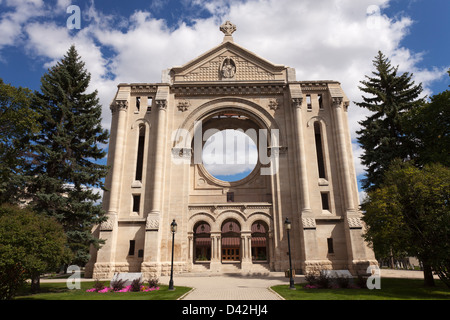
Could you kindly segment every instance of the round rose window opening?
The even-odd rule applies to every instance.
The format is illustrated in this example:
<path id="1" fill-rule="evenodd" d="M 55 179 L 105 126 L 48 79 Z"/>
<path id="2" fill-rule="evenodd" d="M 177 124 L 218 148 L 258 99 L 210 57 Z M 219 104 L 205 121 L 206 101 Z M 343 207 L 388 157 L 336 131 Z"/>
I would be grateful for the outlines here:
<path id="1" fill-rule="evenodd" d="M 218 132 L 210 136 L 205 143 L 203 147 L 202 156 L 203 166 L 211 175 L 220 180 L 229 182 L 233 182 L 241 180 L 247 177 L 256 167 L 258 159 L 258 150 L 255 141 L 241 130 L 227 129 Z"/>

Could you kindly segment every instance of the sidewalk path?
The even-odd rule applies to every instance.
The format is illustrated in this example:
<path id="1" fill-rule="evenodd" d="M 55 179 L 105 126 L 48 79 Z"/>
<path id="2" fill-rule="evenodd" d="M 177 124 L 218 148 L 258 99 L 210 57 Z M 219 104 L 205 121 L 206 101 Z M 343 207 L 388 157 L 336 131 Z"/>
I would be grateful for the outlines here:
<path id="1" fill-rule="evenodd" d="M 238 274 L 194 277 L 183 275 L 174 275 L 174 287 L 179 286 L 185 286 L 195 288 L 182 298 L 182 300 L 282 300 L 284 299 L 268 287 L 283 284 L 289 285 L 288 279 L 284 277 L 284 273 L 278 272 L 271 272 L 269 276 L 263 276 L 259 277 L 253 276 L 242 276 Z M 162 284 L 168 284 L 170 277 L 163 276 L 159 279 Z M 300 278 L 296 276 L 296 282 L 300 282 Z"/>

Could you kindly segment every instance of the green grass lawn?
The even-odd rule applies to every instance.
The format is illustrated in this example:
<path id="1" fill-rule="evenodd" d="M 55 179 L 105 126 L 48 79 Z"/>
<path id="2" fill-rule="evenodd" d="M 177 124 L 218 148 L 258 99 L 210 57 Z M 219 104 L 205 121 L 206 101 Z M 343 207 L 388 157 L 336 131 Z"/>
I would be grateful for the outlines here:
<path id="1" fill-rule="evenodd" d="M 296 290 L 290 290 L 288 285 L 280 285 L 271 288 L 287 300 L 450 300 L 450 289 L 445 286 L 440 280 L 435 281 L 437 287 L 426 287 L 423 285 L 424 281 L 417 279 L 405 279 L 381 278 L 381 289 L 311 289 L 304 288 L 305 284 L 295 284 Z"/>
<path id="2" fill-rule="evenodd" d="M 176 286 L 174 291 L 169 291 L 168 286 L 160 285 L 160 289 L 158 290 L 147 292 L 130 292 L 116 293 L 112 292 L 106 293 L 86 292 L 87 289 L 91 289 L 95 282 L 81 282 L 81 289 L 77 290 L 76 289 L 72 290 L 68 289 L 65 282 L 59 283 L 41 283 L 41 292 L 37 294 L 31 294 L 29 286 L 21 290 L 16 297 L 15 300 L 175 300 L 188 292 L 192 288 Z"/>

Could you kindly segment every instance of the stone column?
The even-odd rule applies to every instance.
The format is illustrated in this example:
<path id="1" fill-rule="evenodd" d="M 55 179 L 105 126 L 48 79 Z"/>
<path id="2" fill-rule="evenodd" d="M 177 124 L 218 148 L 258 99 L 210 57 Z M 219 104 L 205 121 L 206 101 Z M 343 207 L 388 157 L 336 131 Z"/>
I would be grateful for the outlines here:
<path id="1" fill-rule="evenodd" d="M 298 177 L 298 185 L 301 190 L 301 211 L 297 221 L 293 220 L 297 217 L 289 217 L 292 222 L 293 229 L 291 233 L 300 231 L 301 243 L 301 254 L 303 262 L 302 267 L 303 271 L 307 270 L 307 265 L 314 264 L 314 262 L 317 258 L 318 250 L 315 219 L 310 204 L 310 197 L 309 184 L 307 174 L 305 143 L 305 138 L 303 130 L 303 116 L 302 112 L 303 98 L 301 87 L 298 83 L 289 85 L 291 100 L 294 113 L 295 140 L 297 145 L 297 167 L 299 168 Z M 291 237 L 291 246 L 296 247 L 292 242 L 296 237 Z M 301 230 L 295 230 L 297 225 Z"/>
<path id="2" fill-rule="evenodd" d="M 189 232 L 188 235 L 188 262 L 189 264 L 193 264 L 193 253 L 194 237 L 192 232 Z"/>
<path id="3" fill-rule="evenodd" d="M 342 180 L 345 211 L 347 212 L 356 211 L 355 204 L 353 198 L 354 194 L 354 190 L 352 190 L 352 181 L 351 177 L 350 168 L 348 161 L 350 161 L 347 151 L 347 145 L 352 142 L 347 140 L 343 117 L 345 116 L 343 113 L 343 103 L 342 98 L 333 98 L 332 102 L 333 106 L 334 116 L 336 123 L 336 129 L 335 134 L 337 138 L 337 149 L 339 157 L 339 164 L 341 168 L 341 174 Z"/>
<path id="4" fill-rule="evenodd" d="M 152 137 L 155 141 L 155 146 L 153 151 L 155 155 L 153 166 L 152 196 L 151 201 L 151 209 L 147 216 L 146 230 L 144 250 L 144 261 L 142 264 L 142 271 L 147 277 L 152 276 L 158 276 L 161 271 L 161 233 L 159 229 L 161 223 L 166 223 L 169 228 L 169 222 L 161 219 L 163 188 L 164 153 L 167 105 L 168 105 L 168 86 L 160 86 L 158 89 L 155 101 L 157 108 L 157 116 L 156 133 Z"/>
<path id="5" fill-rule="evenodd" d="M 112 112 L 113 119 L 115 118 L 117 124 L 112 141 L 114 141 L 110 147 L 110 151 L 112 154 L 112 159 L 111 184 L 109 188 L 109 196 L 108 207 L 106 208 L 108 220 L 101 224 L 99 238 L 105 239 L 105 245 L 98 251 L 97 260 L 94 266 L 94 272 L 93 277 L 107 279 L 112 278 L 114 271 L 115 257 L 118 228 L 118 219 L 121 183 L 121 178 L 122 174 L 125 144 L 128 100 L 117 100 L 112 103 L 110 108 Z"/>
<path id="6" fill-rule="evenodd" d="M 210 270 L 216 272 L 220 271 L 221 264 L 220 257 L 220 251 L 221 237 L 220 232 L 218 233 L 211 233 L 211 255 Z"/>
<path id="7" fill-rule="evenodd" d="M 344 221 L 347 244 L 348 266 L 349 270 L 355 275 L 360 272 L 365 273 L 370 263 L 377 263 L 369 260 L 373 257 L 368 255 L 368 249 L 362 237 L 363 231 L 363 227 L 360 218 L 360 214 L 354 199 L 357 191 L 352 184 L 352 173 L 350 169 L 349 161 L 352 161 L 351 156 L 347 151 L 347 146 L 352 143 L 346 133 L 344 122 L 345 113 L 343 103 L 343 98 L 339 97 L 332 97 L 333 108 L 335 123 L 335 134 L 337 138 L 337 146 L 339 165 L 341 169 L 342 190 L 344 202 Z"/>
<path id="8" fill-rule="evenodd" d="M 307 213 L 311 212 L 311 209 L 309 195 L 309 188 L 307 175 L 306 158 L 303 129 L 302 112 L 301 105 L 302 107 L 302 99 L 295 98 L 297 99 L 292 99 L 292 105 L 294 109 L 294 115 L 295 137 L 296 142 L 298 151 L 298 155 L 299 181 L 299 185 L 301 189 L 301 209 L 302 213 Z"/>
<path id="9" fill-rule="evenodd" d="M 251 254 L 250 249 L 251 251 L 251 246 L 250 242 L 251 236 L 250 230 L 249 232 L 241 232 L 241 246 L 242 250 L 241 257 L 241 270 L 244 271 L 250 271 L 252 266 Z"/>

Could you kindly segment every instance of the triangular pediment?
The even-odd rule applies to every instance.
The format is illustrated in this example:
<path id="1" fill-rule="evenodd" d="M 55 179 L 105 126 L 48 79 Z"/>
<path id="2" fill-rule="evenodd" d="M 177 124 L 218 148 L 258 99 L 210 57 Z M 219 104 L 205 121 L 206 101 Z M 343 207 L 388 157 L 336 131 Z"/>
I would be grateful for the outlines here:
<path id="1" fill-rule="evenodd" d="M 199 82 L 248 81 L 286 81 L 286 71 L 287 67 L 282 65 L 276 65 L 262 58 L 233 42 L 227 41 L 203 54 L 191 61 L 180 67 L 175 67 L 171 69 L 172 80 L 174 83 L 185 82 Z"/>

